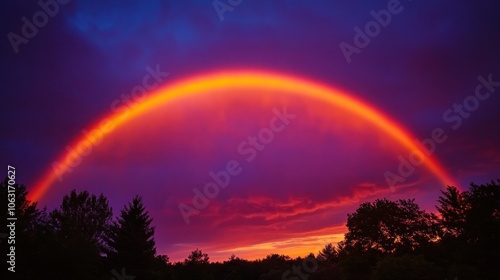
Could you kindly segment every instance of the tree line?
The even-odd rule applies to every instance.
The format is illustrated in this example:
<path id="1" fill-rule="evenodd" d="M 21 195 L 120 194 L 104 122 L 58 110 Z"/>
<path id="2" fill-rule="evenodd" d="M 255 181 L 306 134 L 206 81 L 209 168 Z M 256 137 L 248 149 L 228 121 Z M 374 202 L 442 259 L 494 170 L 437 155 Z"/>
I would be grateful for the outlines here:
<path id="1" fill-rule="evenodd" d="M 26 186 L 16 184 L 16 242 L 16 273 L 7 271 L 9 245 L 5 236 L 0 239 L 1 250 L 3 258 L 1 274 L 11 279 L 49 279 L 182 280 L 304 280 L 341 279 L 392 280 L 496 279 L 500 279 L 500 180 L 480 185 L 471 184 L 469 189 L 462 191 L 450 185 L 442 191 L 436 202 L 436 214 L 421 209 L 414 199 L 389 200 L 384 198 L 361 204 L 356 211 L 347 215 L 347 231 L 343 241 L 336 244 L 328 244 L 319 252 L 296 258 L 278 254 L 271 254 L 261 259 L 250 261 L 231 255 L 225 262 L 210 262 L 209 256 L 197 248 L 183 261 L 172 263 L 167 256 L 158 254 L 154 238 L 155 226 L 140 196 L 135 196 L 115 217 L 106 197 L 102 194 L 97 195 L 84 191 L 78 192 L 74 190 L 63 197 L 61 205 L 52 211 L 38 208 L 37 202 L 28 201 Z M 7 221 L 7 184 L 6 180 L 0 183 L 0 220 Z"/>

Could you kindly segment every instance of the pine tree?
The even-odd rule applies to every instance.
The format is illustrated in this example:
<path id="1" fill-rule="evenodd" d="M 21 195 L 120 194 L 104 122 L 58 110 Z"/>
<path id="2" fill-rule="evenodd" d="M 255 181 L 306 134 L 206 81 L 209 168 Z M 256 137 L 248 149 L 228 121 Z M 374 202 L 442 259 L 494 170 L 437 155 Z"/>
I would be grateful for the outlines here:
<path id="1" fill-rule="evenodd" d="M 143 204 L 141 196 L 135 196 L 131 202 L 121 210 L 121 214 L 113 224 L 108 235 L 108 257 L 110 262 L 111 268 L 120 271 L 124 267 L 128 275 L 134 276 L 138 279 L 153 279 L 153 271 L 157 262 L 155 258 L 156 252 L 154 236 L 155 228 L 151 225 L 152 221 Z"/>
<path id="2" fill-rule="evenodd" d="M 0 181 L 0 219 L 3 225 L 0 231 L 0 252 L 2 252 L 2 262 L 0 275 L 0 279 L 5 279 L 9 275 L 13 275 L 12 270 L 21 279 L 33 278 L 40 275 L 44 268 L 40 263 L 44 261 L 40 256 L 42 250 L 46 249 L 45 245 L 40 241 L 44 240 L 42 235 L 44 230 L 43 225 L 47 214 L 45 210 L 40 211 L 37 207 L 37 203 L 28 200 L 28 192 L 25 186 L 15 183 L 8 184 L 10 179 L 7 176 L 4 181 Z M 10 257 L 8 256 L 15 252 L 15 262 L 10 262 Z M 7 218 L 17 218 L 14 222 L 14 226 L 9 226 L 12 222 Z M 11 246 L 14 246 L 15 251 L 11 252 Z"/>

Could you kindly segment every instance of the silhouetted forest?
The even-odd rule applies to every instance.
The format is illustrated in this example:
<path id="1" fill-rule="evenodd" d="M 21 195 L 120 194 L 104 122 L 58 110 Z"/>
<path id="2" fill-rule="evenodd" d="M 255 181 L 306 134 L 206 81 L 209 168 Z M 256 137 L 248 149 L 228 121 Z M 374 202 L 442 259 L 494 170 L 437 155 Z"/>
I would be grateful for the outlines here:
<path id="1" fill-rule="evenodd" d="M 0 245 L 3 258 L 1 279 L 92 279 L 141 280 L 145 279 L 186 280 L 261 280 L 282 279 L 297 280 L 342 279 L 371 280 L 414 279 L 422 280 L 441 279 L 500 279 L 500 179 L 484 185 L 471 184 L 469 190 L 461 191 L 454 187 L 447 187 L 436 200 L 437 215 L 423 210 L 412 200 L 401 199 L 396 201 L 381 199 L 361 204 L 355 212 L 347 215 L 347 232 L 343 241 L 335 245 L 328 244 L 319 252 L 294 259 L 284 255 L 273 254 L 254 261 L 243 260 L 233 255 L 223 262 L 210 262 L 209 256 L 197 248 L 182 262 L 171 263 L 167 255 L 157 255 L 154 237 L 155 227 L 140 196 L 135 197 L 114 217 L 106 196 L 73 191 L 64 197 L 60 206 L 51 212 L 38 208 L 36 202 L 26 201 L 27 192 L 24 185 L 16 185 L 16 205 L 15 274 L 8 271 L 9 252 L 8 235 L 3 234 Z M 8 221 L 8 185 L 6 180 L 0 184 L 1 204 L 1 221 Z M 0 233 L 10 230 L 5 228 Z"/>

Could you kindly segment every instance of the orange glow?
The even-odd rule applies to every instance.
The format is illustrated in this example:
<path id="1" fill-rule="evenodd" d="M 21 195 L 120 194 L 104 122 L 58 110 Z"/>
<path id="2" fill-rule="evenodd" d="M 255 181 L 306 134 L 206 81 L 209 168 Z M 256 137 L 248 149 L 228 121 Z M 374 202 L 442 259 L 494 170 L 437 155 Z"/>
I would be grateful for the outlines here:
<path id="1" fill-rule="evenodd" d="M 344 233 L 347 232 L 347 228 L 343 225 L 338 227 L 325 229 L 324 232 L 329 232 L 328 234 L 304 236 L 301 237 L 289 238 L 277 241 L 273 241 L 245 246 L 216 251 L 215 256 L 210 260 L 219 261 L 227 260 L 227 255 L 234 254 L 248 260 L 252 260 L 261 259 L 267 255 L 276 253 L 286 255 L 293 258 L 306 256 L 310 253 L 316 253 L 323 249 L 326 244 L 331 243 L 336 244 L 344 239 Z"/>
<path id="2" fill-rule="evenodd" d="M 413 137 L 395 122 L 371 106 L 341 90 L 315 82 L 292 76 L 260 71 L 223 71 L 191 77 L 168 85 L 158 90 L 129 110 L 126 116 L 122 112 L 118 112 L 110 114 L 91 126 L 91 130 L 98 128 L 102 120 L 107 120 L 116 128 L 125 124 L 128 120 L 159 106 L 163 105 L 183 97 L 191 97 L 213 91 L 232 89 L 235 93 L 239 89 L 272 90 L 286 91 L 295 94 L 327 103 L 346 110 L 357 116 L 361 119 L 372 124 L 410 151 L 419 151 L 424 154 L 422 149 L 413 141 Z M 36 184 L 29 194 L 29 199 L 33 201 L 39 201 L 58 177 L 54 169 L 50 168 Z M 458 186 L 436 159 L 432 157 L 426 157 L 425 166 L 445 185 L 453 185 Z M 60 172 L 64 172 L 71 165 L 67 152 L 62 152 L 57 161 L 65 165 Z M 86 140 L 84 136 L 79 136 L 70 146 L 75 147 L 82 143 Z"/>

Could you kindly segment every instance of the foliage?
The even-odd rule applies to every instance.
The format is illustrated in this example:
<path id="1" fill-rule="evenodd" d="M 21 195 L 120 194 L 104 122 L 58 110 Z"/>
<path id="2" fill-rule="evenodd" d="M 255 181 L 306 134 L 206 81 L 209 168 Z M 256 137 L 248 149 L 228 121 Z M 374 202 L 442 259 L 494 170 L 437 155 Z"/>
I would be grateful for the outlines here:
<path id="1" fill-rule="evenodd" d="M 50 223 L 53 228 L 55 241 L 54 249 L 56 262 L 62 264 L 57 277 L 76 279 L 85 279 L 94 278 L 103 273 L 103 268 L 101 265 L 101 256 L 105 251 L 105 235 L 110 225 L 112 217 L 112 209 L 108 206 L 108 201 L 103 194 L 98 196 L 89 194 L 86 190 L 78 193 L 73 189 L 69 195 L 64 196 L 61 206 L 50 213 Z"/>
<path id="2" fill-rule="evenodd" d="M 500 179 L 483 185 L 472 184 L 469 190 L 461 191 L 454 187 L 448 187 L 439 198 L 437 209 L 442 216 L 443 235 L 441 242 L 448 253 L 449 267 L 450 274 L 461 273 L 463 279 L 493 279 L 500 275 L 498 264 L 500 260 Z"/>
<path id="3" fill-rule="evenodd" d="M 372 280 L 398 280 L 402 279 L 411 280 L 439 280 L 443 279 L 442 273 L 438 267 L 424 259 L 423 256 L 417 255 L 419 256 L 404 255 L 402 256 L 388 255 L 378 262 L 372 274 Z"/>
<path id="4" fill-rule="evenodd" d="M 425 280 L 442 279 L 498 279 L 500 254 L 500 180 L 481 185 L 472 184 L 468 190 L 464 191 L 449 186 L 437 200 L 436 208 L 440 216 L 421 210 L 414 200 L 401 199 L 396 201 L 381 199 L 361 204 L 356 211 L 347 216 L 347 232 L 344 240 L 335 245 L 331 243 L 325 245 L 316 256 L 308 256 L 319 264 L 305 274 L 303 258 L 293 259 L 286 255 L 270 254 L 263 259 L 248 261 L 232 255 L 224 262 L 210 262 L 210 257 L 198 248 L 191 252 L 184 261 L 171 264 L 167 255 L 157 255 L 154 237 L 155 231 L 152 220 L 140 196 L 136 196 L 120 211 L 120 215 L 114 220 L 107 200 L 102 194 L 97 196 L 84 191 L 80 192 L 72 191 L 64 197 L 60 206 L 49 214 L 45 209 L 39 210 L 36 203 L 28 201 L 26 187 L 16 184 L 17 247 L 17 265 L 22 268 L 16 275 L 21 279 L 117 279 L 112 270 L 119 274 L 123 271 L 135 279 L 170 280 L 210 280 L 301 279 L 320 280 L 351 279 L 362 280 L 421 279 Z M 1 206 L 6 210 L 7 182 L 1 182 L 0 186 Z M 7 243 L 2 239 L 1 248 L 7 250 Z M 1 210 L 0 218 L 5 220 L 7 213 Z"/>
<path id="5" fill-rule="evenodd" d="M 166 266 L 169 257 L 161 256 L 156 257 L 156 250 L 154 237 L 155 229 L 151 224 L 152 220 L 145 208 L 141 196 L 135 196 L 132 201 L 122 209 L 120 215 L 114 222 L 107 234 L 107 241 L 108 247 L 107 254 L 112 268 L 126 267 L 129 274 L 133 275 L 141 279 L 150 279 L 154 278 L 151 272 L 155 266 Z"/>
<path id="6" fill-rule="evenodd" d="M 318 258 L 319 260 L 330 264 L 334 264 L 338 262 L 339 260 L 339 254 L 337 249 L 332 243 L 328 243 L 318 254 Z"/>
<path id="7" fill-rule="evenodd" d="M 398 254 L 410 253 L 419 247 L 427 243 L 434 241 L 438 236 L 439 223 L 436 215 L 420 210 L 419 206 L 412 200 L 404 200 L 392 201 L 385 199 L 378 199 L 374 202 L 369 202 L 361 204 L 359 208 L 353 214 L 349 214 L 347 221 L 348 232 L 345 236 L 345 245 L 351 247 L 358 248 L 365 252 L 371 250 L 377 250 L 383 253 L 400 253 Z"/>
<path id="8" fill-rule="evenodd" d="M 193 250 L 190 255 L 185 259 L 184 263 L 188 265 L 193 264 L 208 264 L 209 262 L 209 258 L 208 254 L 203 253 L 202 251 L 197 248 L 194 252 Z"/>

